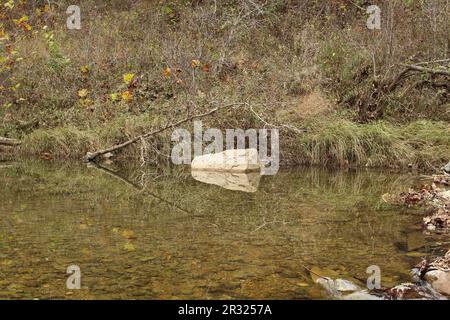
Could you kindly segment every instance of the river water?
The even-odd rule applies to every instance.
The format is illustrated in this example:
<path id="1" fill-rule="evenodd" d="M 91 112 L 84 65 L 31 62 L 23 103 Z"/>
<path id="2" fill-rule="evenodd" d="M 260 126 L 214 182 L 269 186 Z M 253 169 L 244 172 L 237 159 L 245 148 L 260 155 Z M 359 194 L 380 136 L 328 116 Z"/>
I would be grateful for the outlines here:
<path id="1" fill-rule="evenodd" d="M 78 163 L 28 162 L 0 165 L 0 299 L 266 299 L 306 299 L 327 298 L 326 293 L 314 283 L 309 270 L 320 275 L 348 279 L 364 287 L 368 275 L 365 270 L 372 265 L 380 266 L 383 286 L 392 286 L 411 280 L 410 269 L 423 257 L 444 252 L 449 244 L 445 238 L 424 232 L 421 227 L 423 210 L 392 207 L 381 200 L 382 193 L 399 192 L 417 183 L 413 174 L 369 171 L 342 171 L 319 169 L 304 169 L 282 170 L 275 177 L 263 176 L 250 192 L 236 191 L 195 180 L 186 168 L 170 168 L 158 169 L 111 165 L 106 169 Z M 79 266 L 81 274 L 81 289 L 68 289 L 66 282 L 69 276 L 66 272 L 70 265 Z"/>

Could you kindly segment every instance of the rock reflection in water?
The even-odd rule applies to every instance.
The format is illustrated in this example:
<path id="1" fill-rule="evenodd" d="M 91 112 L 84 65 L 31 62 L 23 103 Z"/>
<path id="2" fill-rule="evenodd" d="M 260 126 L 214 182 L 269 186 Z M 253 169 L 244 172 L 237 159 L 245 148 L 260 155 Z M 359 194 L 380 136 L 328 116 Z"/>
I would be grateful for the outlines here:
<path id="1" fill-rule="evenodd" d="M 224 172 L 210 171 L 203 171 L 193 170 L 191 173 L 193 178 L 198 181 L 208 184 L 216 185 L 229 190 L 239 191 L 252 193 L 257 191 L 261 177 L 259 172 L 241 173 Z"/>

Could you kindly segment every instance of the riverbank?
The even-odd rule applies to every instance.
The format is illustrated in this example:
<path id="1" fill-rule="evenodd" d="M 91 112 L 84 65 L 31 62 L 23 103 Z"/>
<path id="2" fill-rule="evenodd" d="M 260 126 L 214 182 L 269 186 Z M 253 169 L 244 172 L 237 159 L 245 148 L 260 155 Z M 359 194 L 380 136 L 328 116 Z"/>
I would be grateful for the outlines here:
<path id="1" fill-rule="evenodd" d="M 431 171 L 441 167 L 450 157 L 450 133 L 447 124 L 443 122 L 419 121 L 407 125 L 399 126 L 383 121 L 370 124 L 357 124 L 344 119 L 312 119 L 302 127 L 304 132 L 298 133 L 281 129 L 280 140 L 281 165 L 308 165 L 334 167 L 362 167 L 400 169 L 411 168 L 426 171 Z M 4 154 L 17 160 L 26 158 L 65 159 L 81 160 L 87 153 L 123 142 L 135 136 L 145 133 L 158 126 L 149 116 L 135 116 L 122 119 L 98 129 L 82 130 L 74 126 L 69 126 L 51 129 L 39 129 L 22 137 L 22 145 L 3 148 Z M 148 148 L 149 157 L 157 156 L 157 152 L 169 155 L 172 144 L 169 132 L 153 138 L 152 142 L 158 150 Z M 116 157 L 127 158 L 140 156 L 140 145 L 129 147 L 119 153 Z M 192 130 L 192 124 L 187 123 L 185 129 Z"/>
<path id="2" fill-rule="evenodd" d="M 308 165 L 338 167 L 416 168 L 420 170 L 432 170 L 450 159 L 450 136 L 448 125 L 450 119 L 448 37 L 448 19 L 438 2 L 431 8 L 426 4 L 396 0 L 380 4 L 382 11 L 401 18 L 394 29 L 386 18 L 380 30 L 368 30 L 366 11 L 348 1 L 312 2 L 301 6 L 290 1 L 276 1 L 265 4 L 252 1 L 234 2 L 218 5 L 207 2 L 170 1 L 166 3 L 139 1 L 128 3 L 114 1 L 102 4 L 89 0 L 82 4 L 82 30 L 69 30 L 65 22 L 67 1 L 44 5 L 13 2 L 0 8 L 5 21 L 0 27 L 0 85 L 0 137 L 13 138 L 24 142 L 18 147 L 0 147 L 0 157 L 59 159 L 82 159 L 87 153 L 123 142 L 133 137 L 184 118 L 188 115 L 203 113 L 218 105 L 230 103 L 246 103 L 252 110 L 235 109 L 218 113 L 205 121 L 205 127 L 221 129 L 275 127 L 281 130 L 281 165 Z M 170 131 L 148 140 L 148 157 L 154 164 L 166 161 L 171 148 Z M 137 144 L 114 156 L 137 159 L 141 154 L 141 145 Z"/>

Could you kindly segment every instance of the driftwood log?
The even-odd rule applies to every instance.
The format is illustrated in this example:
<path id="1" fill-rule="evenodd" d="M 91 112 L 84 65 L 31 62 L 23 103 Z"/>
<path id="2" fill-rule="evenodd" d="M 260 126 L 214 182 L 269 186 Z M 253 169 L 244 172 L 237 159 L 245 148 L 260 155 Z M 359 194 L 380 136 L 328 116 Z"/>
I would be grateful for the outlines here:
<path id="1" fill-rule="evenodd" d="M 0 137 L 0 145 L 11 146 L 16 146 L 21 144 L 22 142 L 19 140 L 13 139 L 2 137 Z"/>
<path id="2" fill-rule="evenodd" d="M 424 67 L 419 65 L 401 64 L 401 66 L 405 68 L 404 69 L 392 82 L 389 86 L 387 91 L 390 92 L 396 89 L 399 84 L 406 76 L 412 72 L 426 73 L 434 75 L 440 75 L 446 77 L 450 77 L 450 71 L 443 69 L 433 69 L 428 67 Z M 442 60 L 445 61 L 449 61 L 447 60 Z"/>
<path id="3" fill-rule="evenodd" d="M 120 144 L 115 145 L 105 149 L 92 152 L 88 152 L 85 157 L 85 162 L 92 162 L 96 160 L 99 156 L 115 151 L 119 150 L 143 139 L 162 132 L 168 129 L 174 128 L 182 124 L 192 120 L 202 118 L 211 115 L 220 110 L 227 108 L 240 106 L 248 104 L 242 102 L 240 103 L 232 103 L 216 107 L 205 113 L 190 116 L 184 119 L 174 123 L 168 124 L 165 126 L 147 133 L 137 136 L 127 141 Z"/>

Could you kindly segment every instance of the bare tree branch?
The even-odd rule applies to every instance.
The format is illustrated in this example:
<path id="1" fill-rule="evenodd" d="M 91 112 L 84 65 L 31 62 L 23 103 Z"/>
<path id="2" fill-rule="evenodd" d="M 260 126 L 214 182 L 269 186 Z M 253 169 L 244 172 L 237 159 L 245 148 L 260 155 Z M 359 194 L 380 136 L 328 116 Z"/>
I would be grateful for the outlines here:
<path id="1" fill-rule="evenodd" d="M 211 115 L 220 110 L 226 108 L 239 106 L 246 105 L 246 103 L 231 103 L 225 105 L 219 106 L 205 113 L 201 114 L 194 115 L 179 121 L 175 123 L 169 124 L 163 127 L 139 136 L 133 138 L 123 143 L 107 148 L 108 149 L 99 150 L 95 152 L 88 152 L 85 157 L 86 162 L 91 162 L 100 156 L 107 153 L 119 150 L 140 140 L 162 132 L 168 129 L 174 128 L 182 124 L 192 120 L 205 117 Z"/>
<path id="2" fill-rule="evenodd" d="M 422 67 L 417 65 L 401 64 L 403 66 L 407 68 L 407 70 L 411 70 L 428 73 L 442 75 L 446 76 L 450 76 L 450 71 L 439 69 L 433 69 L 425 67 Z"/>

